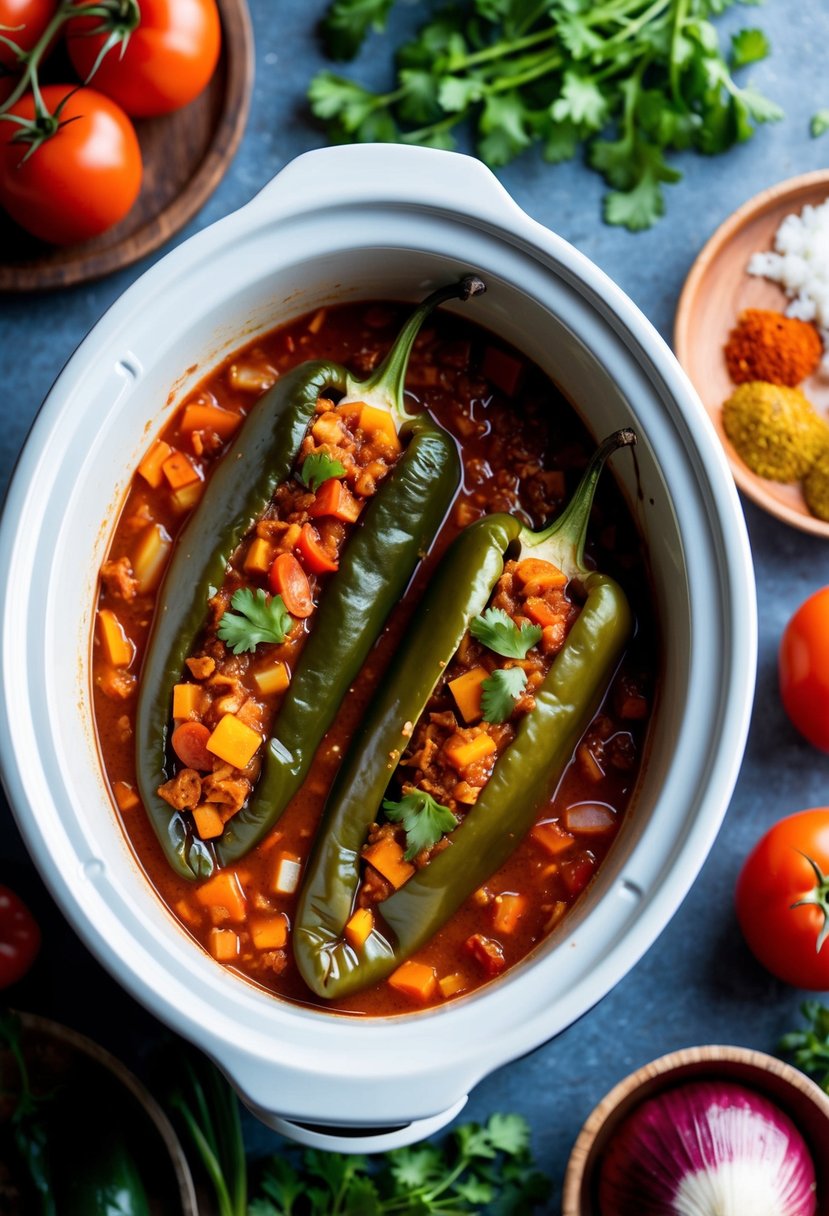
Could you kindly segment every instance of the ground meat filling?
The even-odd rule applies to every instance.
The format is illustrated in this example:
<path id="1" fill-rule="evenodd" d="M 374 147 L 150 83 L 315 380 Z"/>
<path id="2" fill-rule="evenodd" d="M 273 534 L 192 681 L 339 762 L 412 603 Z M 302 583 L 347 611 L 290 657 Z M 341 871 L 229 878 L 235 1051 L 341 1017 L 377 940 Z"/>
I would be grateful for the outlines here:
<path id="1" fill-rule="evenodd" d="M 389 429 L 362 426 L 361 405 L 338 405 L 322 397 L 297 459 L 296 470 L 299 476 L 308 456 L 325 456 L 343 469 L 313 490 L 298 479 L 279 484 L 267 509 L 232 555 L 223 584 L 208 601 L 206 624 L 198 649 L 187 658 L 181 684 L 176 686 L 172 715 L 175 723 L 189 722 L 203 728 L 200 748 L 177 748 L 174 730 L 172 744 L 183 767 L 157 793 L 175 809 L 193 812 L 196 830 L 203 840 L 221 834 L 226 822 L 244 806 L 260 773 L 261 761 L 258 744 L 244 763 L 234 763 L 210 750 L 210 738 L 227 716 L 265 740 L 290 681 L 291 673 L 310 630 L 323 584 L 337 565 L 347 539 L 365 504 L 392 470 L 400 453 L 399 443 Z M 289 553 L 299 562 L 309 593 L 307 608 L 294 617 L 283 643 L 259 643 L 254 653 L 235 653 L 218 635 L 219 626 L 237 591 L 246 588 L 275 594 L 271 570 L 278 557 Z M 101 574 L 112 593 L 127 598 L 134 594 L 128 563 L 108 562 Z"/>
<path id="2" fill-rule="evenodd" d="M 523 659 L 503 658 L 467 632 L 413 732 L 387 795 L 391 800 L 420 790 L 451 811 L 459 824 L 474 805 L 490 777 L 498 759 L 514 739 L 522 717 L 535 707 L 535 693 L 544 680 L 580 610 L 562 578 L 545 577 L 541 565 L 553 570 L 552 564 L 529 558 L 523 562 L 507 561 L 489 605 L 506 613 L 516 626 L 536 625 L 542 634 Z M 444 834 L 435 844 L 406 859 L 406 830 L 398 823 L 383 822 L 372 825 L 362 852 L 364 866 L 355 906 L 368 908 L 385 900 L 438 852 L 450 845 L 450 834 Z M 481 705 L 481 683 L 497 670 L 523 669 L 527 680 L 504 721 L 485 721 Z M 462 693 L 471 675 L 474 691 Z"/>

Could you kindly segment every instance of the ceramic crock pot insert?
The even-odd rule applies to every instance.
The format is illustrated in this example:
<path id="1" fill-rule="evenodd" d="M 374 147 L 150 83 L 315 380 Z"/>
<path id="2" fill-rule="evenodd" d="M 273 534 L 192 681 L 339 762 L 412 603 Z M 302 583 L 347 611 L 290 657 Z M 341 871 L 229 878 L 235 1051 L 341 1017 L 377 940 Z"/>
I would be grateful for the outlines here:
<path id="1" fill-rule="evenodd" d="M 0 530 L 3 718 L 0 754 L 9 797 L 28 847 L 65 914 L 93 952 L 135 998 L 213 1057 L 259 1116 L 307 1142 L 334 1143 L 318 1130 L 298 1130 L 283 1119 L 355 1132 L 369 1124 L 380 1131 L 358 1148 L 409 1142 L 448 1120 L 480 1077 L 558 1033 L 597 1001 L 633 966 L 673 914 L 706 857 L 730 797 L 743 749 L 752 696 L 756 643 L 752 570 L 742 517 L 726 463 L 698 399 L 665 345 L 630 301 L 583 256 L 525 215 L 477 160 L 431 150 L 352 146 L 307 154 L 289 166 L 251 204 L 175 249 L 123 295 L 79 348 L 44 403 L 16 471 Z M 445 1007 L 392 1019 L 357 1019 L 288 1005 L 218 966 L 188 937 L 155 896 L 125 842 L 103 782 L 90 710 L 88 658 L 97 573 L 128 481 L 143 451 L 189 388 L 230 350 L 257 333 L 326 303 L 375 298 L 417 299 L 429 287 L 474 269 L 485 277 L 490 290 L 464 311 L 538 362 L 577 405 L 596 438 L 629 423 L 638 430 L 638 480 L 628 452 L 612 461 L 648 543 L 665 666 L 645 770 L 624 828 L 591 889 L 555 935 L 501 980 Z"/>

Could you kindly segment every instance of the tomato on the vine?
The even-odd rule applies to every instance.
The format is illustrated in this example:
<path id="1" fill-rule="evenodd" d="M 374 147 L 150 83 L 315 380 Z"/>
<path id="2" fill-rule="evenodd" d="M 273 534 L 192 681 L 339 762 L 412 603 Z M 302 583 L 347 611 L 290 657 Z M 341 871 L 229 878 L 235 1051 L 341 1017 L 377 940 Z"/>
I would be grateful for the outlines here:
<path id="1" fill-rule="evenodd" d="M 118 102 L 131 116 L 144 117 L 166 114 L 187 104 L 201 93 L 211 78 L 218 62 L 221 39 L 220 22 L 216 0 L 141 0 L 139 24 L 130 30 L 131 17 L 97 34 L 89 31 L 101 30 L 102 23 L 99 17 L 73 19 L 67 25 L 67 44 L 73 65 L 85 81 L 93 70 L 92 85 Z M 126 36 L 107 51 L 95 66 L 108 39 L 121 28 Z"/>
<path id="2" fill-rule="evenodd" d="M 21 51 L 28 52 L 34 47 L 46 29 L 57 8 L 57 0 L 0 0 L 0 26 L 5 37 L 14 42 Z M 4 43 L 0 42 L 0 64 L 13 70 L 19 65 L 19 59 L 12 49 Z"/>
<path id="3" fill-rule="evenodd" d="M 813 594 L 799 607 L 787 625 L 782 638 L 779 653 L 779 684 L 784 707 L 795 728 L 816 747 L 829 752 L 829 587 L 824 587 Z"/>
<path id="4" fill-rule="evenodd" d="M 736 901 L 738 920 L 748 945 L 759 961 L 778 978 L 797 987 L 814 990 L 829 990 L 829 808 L 815 808 L 797 813 L 779 821 L 763 836 L 746 859 L 737 882 Z"/>
<path id="5" fill-rule="evenodd" d="M 91 89 L 64 85 L 42 86 L 41 93 L 47 112 L 56 116 L 54 132 L 35 145 L 20 141 L 20 125 L 0 120 L 0 203 L 21 226 L 39 238 L 57 244 L 71 244 L 88 240 L 116 224 L 130 209 L 140 190 L 142 169 L 140 149 L 133 125 L 121 109 L 110 99 Z M 36 104 L 31 92 L 20 99 L 7 113 L 33 121 L 36 117 Z"/>
<path id="6" fill-rule="evenodd" d="M 41 940 L 39 927 L 32 914 L 20 898 L 7 887 L 0 885 L 0 989 L 7 987 L 21 979 L 30 968 L 38 952 Z"/>

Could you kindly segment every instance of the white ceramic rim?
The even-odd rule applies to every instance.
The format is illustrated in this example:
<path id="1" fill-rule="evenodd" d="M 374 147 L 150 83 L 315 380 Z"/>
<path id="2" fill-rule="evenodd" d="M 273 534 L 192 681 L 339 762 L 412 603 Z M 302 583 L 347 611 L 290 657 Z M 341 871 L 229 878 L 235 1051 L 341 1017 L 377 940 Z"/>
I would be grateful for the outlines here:
<path id="1" fill-rule="evenodd" d="M 751 559 L 743 517 L 725 457 L 696 393 L 664 342 L 631 301 L 586 257 L 524 214 L 483 166 L 471 158 L 423 149 L 362 146 L 310 152 L 290 165 L 246 207 L 191 238 L 146 272 L 108 311 L 70 361 L 40 411 L 13 477 L 0 530 L 0 561 L 8 576 L 0 596 L 2 626 L 0 756 L 4 783 L 26 844 L 65 914 L 89 948 L 135 998 L 218 1061 L 257 1113 L 320 1122 L 358 1124 L 368 1119 L 377 1126 L 427 1118 L 456 1105 L 482 1076 L 549 1039 L 595 1004 L 641 957 L 679 906 L 714 841 L 739 771 L 751 710 L 756 659 L 756 614 Z M 640 840 L 617 883 L 617 895 L 631 905 L 619 933 L 604 931 L 607 949 L 575 987 L 551 1003 L 543 998 L 544 977 L 550 978 L 550 957 L 519 968 L 478 995 L 414 1017 L 360 1021 L 311 1012 L 272 999 L 217 967 L 190 943 L 173 957 L 155 941 L 151 916 L 121 897 L 94 851 L 85 855 L 57 837 L 64 815 L 72 818 L 49 754 L 48 708 L 29 695 L 43 664 L 45 609 L 37 598 L 31 550 L 50 522 L 38 517 L 38 489 L 49 483 L 43 457 L 55 428 L 67 421 L 67 406 L 95 365 L 129 351 L 128 335 L 150 303 L 214 255 L 293 216 L 347 207 L 458 219 L 508 250 L 543 263 L 577 291 L 634 357 L 641 371 L 672 404 L 662 423 L 700 487 L 696 512 L 711 533 L 702 540 L 683 534 L 683 544 L 712 566 L 711 593 L 721 632 L 719 689 L 702 689 L 700 676 L 691 671 L 687 713 L 705 709 L 709 719 L 694 754 L 694 817 L 670 848 L 670 877 L 647 878 L 646 848 Z M 576 924 L 559 951 L 583 947 L 588 935 Z M 320 205 L 320 182 L 337 182 L 336 191 Z M 369 1087 L 354 1101 L 357 1079 Z M 434 1050 L 439 1017 L 441 1050 Z"/>

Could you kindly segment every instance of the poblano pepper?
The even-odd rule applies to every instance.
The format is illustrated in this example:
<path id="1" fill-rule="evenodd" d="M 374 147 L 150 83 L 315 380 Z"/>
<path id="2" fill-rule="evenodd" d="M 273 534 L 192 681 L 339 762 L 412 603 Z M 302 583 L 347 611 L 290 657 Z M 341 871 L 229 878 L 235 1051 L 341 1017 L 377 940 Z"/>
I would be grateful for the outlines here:
<path id="1" fill-rule="evenodd" d="M 604 460 L 619 447 L 635 443 L 635 433 L 625 429 L 609 437 L 593 457 L 571 502 L 547 529 L 533 534 L 511 515 L 496 514 L 472 523 L 451 545 L 420 604 L 404 648 L 376 696 L 365 721 L 335 779 L 301 891 L 293 933 L 294 956 L 305 983 L 322 998 L 339 999 L 385 978 L 439 930 L 462 903 L 508 859 L 550 796 L 607 689 L 632 630 L 632 617 L 624 591 L 614 580 L 584 566 L 584 543 L 594 492 Z M 586 597 L 580 612 L 541 686 L 535 692 L 535 707 L 521 719 L 515 738 L 499 758 L 486 785 L 444 848 L 376 909 L 380 917 L 359 951 L 343 938 L 360 882 L 360 855 L 372 823 L 376 821 L 394 770 L 388 758 L 403 754 L 412 732 L 473 619 L 484 610 L 509 558 L 531 555 L 546 559 L 561 569 Z"/>
<path id="2" fill-rule="evenodd" d="M 471 276 L 434 292 L 413 312 L 381 366 L 365 381 L 356 380 L 341 364 L 317 361 L 304 363 L 282 377 L 252 410 L 209 481 L 200 502 L 177 539 L 159 595 L 142 671 L 136 719 L 136 763 L 139 791 L 168 862 L 183 878 L 207 878 L 215 866 L 210 850 L 192 831 L 186 818 L 162 799 L 156 791 L 175 771 L 169 744 L 172 692 L 203 628 L 211 590 L 222 585 L 231 556 L 267 506 L 278 485 L 289 478 L 320 397 L 331 392 L 390 411 L 405 448 L 395 467 L 363 513 L 343 552 L 338 571 L 327 581 L 314 624 L 281 705 L 256 787 L 244 808 L 230 821 L 215 848 L 222 865 L 240 858 L 269 831 L 303 781 L 317 747 L 395 603 L 400 599 L 418 560 L 437 532 L 460 481 L 460 466 L 455 441 L 426 414 L 408 415 L 403 402 L 405 375 L 412 346 L 424 319 L 438 305 L 450 299 L 465 300 L 486 290 L 480 278 Z"/>

